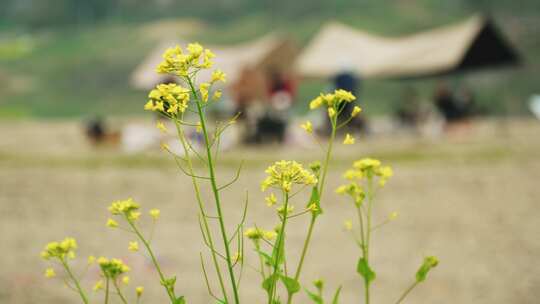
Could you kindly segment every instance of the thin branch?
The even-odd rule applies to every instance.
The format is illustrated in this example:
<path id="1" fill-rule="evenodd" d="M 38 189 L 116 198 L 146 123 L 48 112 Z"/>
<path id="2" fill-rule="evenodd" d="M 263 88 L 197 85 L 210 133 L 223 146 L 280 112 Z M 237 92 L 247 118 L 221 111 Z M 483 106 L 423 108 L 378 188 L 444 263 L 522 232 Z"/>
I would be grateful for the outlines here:
<path id="1" fill-rule="evenodd" d="M 200 259 L 201 265 L 203 272 L 204 277 L 208 292 L 212 297 L 218 301 L 220 301 L 221 300 L 217 297 L 215 295 L 212 291 L 211 286 L 210 286 L 207 274 L 204 263 L 202 255 L 202 253 L 200 253 Z"/>

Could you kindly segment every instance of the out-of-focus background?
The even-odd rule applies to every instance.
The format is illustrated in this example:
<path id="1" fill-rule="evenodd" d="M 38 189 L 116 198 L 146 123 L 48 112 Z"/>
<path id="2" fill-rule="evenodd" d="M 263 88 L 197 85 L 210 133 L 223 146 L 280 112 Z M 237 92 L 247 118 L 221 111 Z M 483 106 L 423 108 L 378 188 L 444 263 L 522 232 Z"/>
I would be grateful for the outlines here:
<path id="1" fill-rule="evenodd" d="M 364 111 L 348 130 L 357 137 L 355 146 L 338 146 L 328 187 L 339 186 L 342 172 L 356 159 L 371 155 L 394 167 L 395 175 L 378 197 L 375 214 L 379 222 L 396 210 L 401 216 L 375 233 L 373 264 L 378 276 L 374 286 L 374 303 L 392 303 L 410 283 L 424 255 L 437 255 L 442 263 L 410 297 L 408 303 L 536 303 L 540 295 L 540 237 L 539 202 L 540 158 L 540 2 L 535 0 L 507 1 L 453 0 L 340 1 L 310 0 L 281 1 L 219 0 L 0 0 L 0 249 L 0 303 L 77 303 L 76 295 L 57 280 L 45 280 L 39 252 L 48 241 L 73 236 L 80 241 L 80 274 L 84 269 L 86 255 L 122 256 L 132 267 L 132 284 L 125 289 L 132 299 L 134 285 L 146 286 L 145 303 L 164 303 L 166 299 L 146 257 L 127 252 L 128 233 L 106 229 L 107 207 L 111 201 L 132 196 L 145 207 L 163 210 L 154 241 L 159 258 L 169 274 L 178 274 L 177 291 L 186 295 L 189 303 L 211 303 L 200 271 L 199 252 L 205 252 L 197 222 L 197 212 L 189 178 L 178 173 L 172 160 L 159 149 L 160 142 L 176 147 L 174 139 L 155 130 L 156 117 L 141 110 L 149 90 L 158 83 L 172 81 L 153 73 L 164 48 L 197 40 L 217 53 L 216 66 L 229 74 L 222 100 L 211 109 L 212 118 L 224 120 L 241 111 L 238 123 L 224 134 L 218 170 L 222 182 L 232 178 L 240 161 L 245 160 L 241 179 L 223 195 L 230 225 L 240 217 L 244 191 L 249 190 L 248 225 L 272 228 L 277 221 L 259 189 L 265 167 L 277 159 L 294 159 L 306 163 L 323 157 L 316 141 L 297 126 L 307 119 L 313 120 L 319 142 L 325 142 L 327 120 L 322 113 L 308 112 L 308 102 L 320 92 L 341 88 L 353 91 Z M 343 285 L 343 304 L 361 300 L 361 279 L 354 270 L 360 252 L 343 228 L 342 222 L 350 218 L 352 208 L 329 190 L 322 204 L 325 212 L 314 232 L 314 240 L 301 281 L 308 286 L 310 281 L 324 277 L 330 289 Z M 241 294 L 247 303 L 259 303 L 264 297 L 257 273 L 247 266 Z M 308 222 L 300 218 L 292 224 L 289 241 L 291 259 L 296 261 Z M 96 269 L 90 269 L 82 282 L 88 290 L 98 278 Z M 246 252 L 247 263 L 256 263 L 250 248 Z M 92 294 L 93 303 L 99 303 L 101 294 Z M 210 192 L 204 187 L 204 198 L 211 202 Z M 297 303 L 309 303 L 303 293 Z M 194 129 L 190 134 L 196 143 L 198 137 Z"/>

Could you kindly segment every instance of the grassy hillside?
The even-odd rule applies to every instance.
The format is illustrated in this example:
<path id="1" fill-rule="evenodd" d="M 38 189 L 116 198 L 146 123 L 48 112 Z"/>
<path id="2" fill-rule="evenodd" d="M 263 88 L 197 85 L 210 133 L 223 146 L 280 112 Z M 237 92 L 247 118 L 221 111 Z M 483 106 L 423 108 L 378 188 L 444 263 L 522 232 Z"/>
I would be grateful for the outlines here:
<path id="1" fill-rule="evenodd" d="M 436 4 L 436 1 L 396 1 L 378 5 L 341 7 L 339 11 L 307 11 L 299 23 L 296 18 L 277 17 L 275 10 L 265 13 L 252 13 L 232 20 L 215 22 L 207 21 L 206 26 L 189 28 L 189 33 L 178 33 L 174 26 L 161 26 L 153 22 L 127 22 L 114 19 L 94 25 L 39 29 L 28 32 L 18 27 L 3 27 L 0 34 L 0 60 L 0 117 L 69 117 L 76 116 L 141 114 L 140 108 L 147 93 L 133 90 L 128 83 L 130 73 L 159 40 L 167 36 L 180 35 L 203 42 L 228 43 L 254 38 L 273 29 L 290 34 L 302 44 L 306 43 L 325 20 L 338 19 L 350 25 L 386 35 L 398 35 L 452 22 L 469 15 L 473 11 L 470 7 Z M 535 11 L 516 13 L 501 9 L 493 14 L 525 57 L 527 63 L 522 69 L 499 72 L 486 72 L 460 77 L 452 77 L 453 82 L 468 82 L 477 92 L 479 101 L 488 112 L 500 113 L 506 111 L 523 114 L 527 97 L 534 92 L 539 75 L 537 71 L 540 66 L 540 37 L 533 32 L 540 24 Z M 428 100 L 434 84 L 438 79 L 417 81 L 367 81 L 364 85 L 363 97 L 371 114 L 385 113 L 391 110 L 397 101 L 401 90 L 406 86 L 413 86 L 419 89 L 424 99 Z M 325 82 L 304 82 L 300 89 L 298 109 L 313 95 L 326 86 Z M 20 47 L 22 36 L 24 47 Z"/>

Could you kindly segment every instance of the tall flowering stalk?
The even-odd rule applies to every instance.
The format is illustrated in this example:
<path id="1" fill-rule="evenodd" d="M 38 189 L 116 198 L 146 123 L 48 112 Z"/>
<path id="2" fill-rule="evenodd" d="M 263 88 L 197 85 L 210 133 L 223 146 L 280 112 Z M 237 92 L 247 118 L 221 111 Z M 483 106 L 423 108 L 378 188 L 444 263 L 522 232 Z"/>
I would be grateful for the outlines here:
<path id="1" fill-rule="evenodd" d="M 231 247 L 231 238 L 235 239 L 235 235 L 241 235 L 243 220 L 238 224 L 235 232 L 231 235 L 227 233 L 220 192 L 227 187 L 230 183 L 223 186 L 218 186 L 214 153 L 219 149 L 219 138 L 221 134 L 234 120 L 215 130 L 211 137 L 206 115 L 206 109 L 210 102 L 220 99 L 221 90 L 214 90 L 211 98 L 212 86 L 218 82 L 224 82 L 226 78 L 225 74 L 218 70 L 213 71 L 211 81 L 197 84 L 196 79 L 199 71 L 212 68 L 214 54 L 209 50 L 203 48 L 199 43 L 188 44 L 186 51 L 178 46 L 167 50 L 163 57 L 163 61 L 157 68 L 158 73 L 165 73 L 176 77 L 180 84 L 172 83 L 159 85 L 151 91 L 145 109 L 157 112 L 173 121 L 176 127 L 178 136 L 184 150 L 184 157 L 178 156 L 165 146 L 166 150 L 172 154 L 181 170 L 191 177 L 200 212 L 201 230 L 205 243 L 209 248 L 221 291 L 221 296 L 217 296 L 213 293 L 210 284 L 208 287 L 209 293 L 219 301 L 228 303 L 231 296 L 233 303 L 240 303 L 238 288 L 239 283 L 234 268 L 238 264 L 234 261 Z M 204 203 L 200 194 L 200 180 L 209 182 L 212 190 L 214 203 L 217 215 L 212 217 L 207 214 Z M 204 141 L 204 155 L 199 154 L 185 135 L 184 127 L 196 127 L 203 137 Z M 219 226 L 218 234 L 223 244 L 224 253 L 220 253 L 215 245 L 213 233 L 207 220 L 211 218 L 217 219 Z M 200 175 L 194 172 L 193 163 L 193 157 L 204 163 L 207 170 L 207 175 Z M 219 258 L 224 258 L 229 279 L 229 286 L 226 286 Z M 198 121 L 189 122 L 184 119 L 186 110 L 194 113 Z M 166 131 L 162 124 L 159 128 Z M 204 261 L 201 261 L 205 272 L 204 267 Z"/>
<path id="2" fill-rule="evenodd" d="M 391 167 L 387 166 L 383 166 L 379 160 L 370 158 L 364 158 L 353 163 L 353 166 L 344 173 L 344 178 L 349 182 L 337 188 L 336 193 L 348 196 L 351 200 L 356 210 L 358 222 L 358 231 L 353 231 L 353 223 L 349 219 L 345 223 L 345 228 L 351 232 L 361 251 L 361 256 L 357 263 L 357 271 L 361 276 L 363 280 L 364 294 L 364 303 L 369 304 L 371 300 L 371 296 L 370 289 L 371 285 L 376 278 L 376 274 L 372 267 L 370 260 L 371 255 L 370 248 L 372 236 L 373 232 L 393 220 L 397 217 L 397 212 L 392 212 L 387 219 L 380 223 L 375 225 L 373 223 L 373 216 L 374 200 L 377 190 L 385 186 L 389 178 L 393 176 L 393 171 Z M 419 283 L 425 279 L 429 270 L 438 265 L 438 260 L 434 257 L 427 257 L 417 273 L 415 283 L 409 287 L 396 303 L 400 303 Z"/>

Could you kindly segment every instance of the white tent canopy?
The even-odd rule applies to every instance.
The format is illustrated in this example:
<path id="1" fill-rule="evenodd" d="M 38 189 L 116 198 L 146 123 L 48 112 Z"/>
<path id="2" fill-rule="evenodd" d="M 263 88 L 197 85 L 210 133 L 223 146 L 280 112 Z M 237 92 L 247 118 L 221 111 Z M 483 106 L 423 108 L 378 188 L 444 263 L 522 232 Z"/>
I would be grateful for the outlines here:
<path id="1" fill-rule="evenodd" d="M 324 25 L 320 31 L 299 56 L 296 65 L 297 70 L 303 77 L 327 78 L 345 71 L 352 71 L 366 78 L 375 77 L 413 77 L 444 73 L 462 68 L 469 68 L 513 62 L 517 61 L 517 56 L 485 17 L 473 16 L 462 22 L 455 24 L 403 37 L 393 38 L 378 36 L 334 22 Z M 487 53 L 485 48 L 490 48 Z M 480 57 L 477 52 L 482 52 Z"/>
<path id="2" fill-rule="evenodd" d="M 214 68 L 223 70 L 227 75 L 228 83 L 233 83 L 240 75 L 244 68 L 259 68 L 264 65 L 272 66 L 288 65 L 289 67 L 294 59 L 291 55 L 296 53 L 294 46 L 288 40 L 281 38 L 274 34 L 270 34 L 258 39 L 244 43 L 228 46 L 208 46 L 216 55 Z M 158 74 L 154 71 L 158 65 L 162 60 L 162 55 L 167 48 L 177 45 L 184 46 L 188 44 L 180 40 L 163 42 L 149 54 L 145 60 L 136 68 L 131 77 L 131 84 L 135 87 L 141 89 L 149 89 L 159 83 L 167 81 L 168 75 Z M 211 72 L 206 70 L 199 72 L 198 81 L 209 81 Z M 287 62 L 276 62 L 285 60 Z"/>

